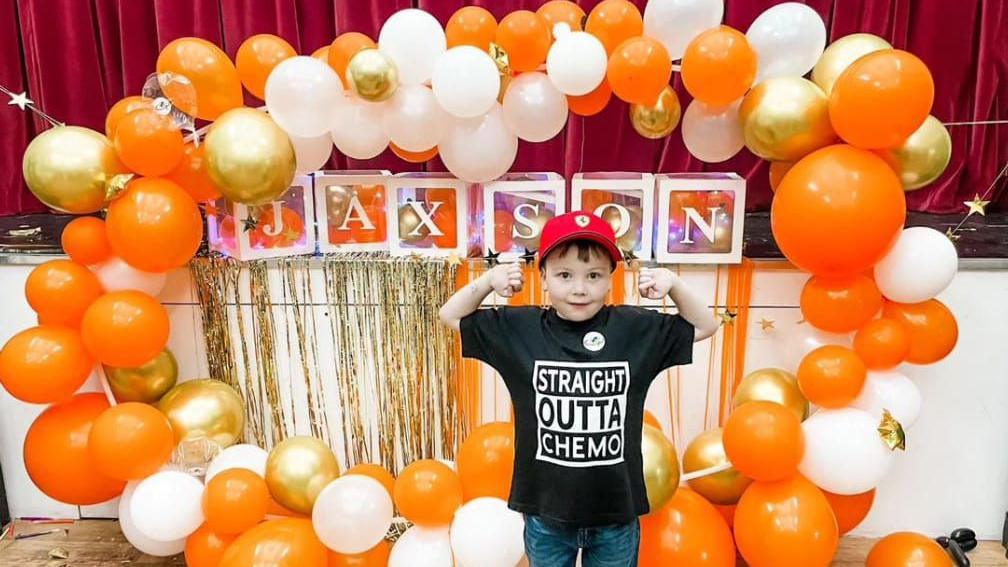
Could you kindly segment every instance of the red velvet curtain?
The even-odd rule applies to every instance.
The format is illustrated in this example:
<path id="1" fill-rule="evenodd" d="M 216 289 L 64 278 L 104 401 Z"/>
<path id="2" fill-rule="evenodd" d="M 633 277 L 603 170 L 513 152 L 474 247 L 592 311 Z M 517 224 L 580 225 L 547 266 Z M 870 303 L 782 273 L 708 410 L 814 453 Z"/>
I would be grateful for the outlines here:
<path id="1" fill-rule="evenodd" d="M 123 96 L 138 93 L 155 64 L 159 48 L 177 37 L 198 36 L 222 45 L 232 58 L 243 39 L 257 33 L 274 33 L 287 39 L 300 53 L 308 54 L 332 41 L 339 32 L 358 31 L 376 37 L 383 20 L 399 9 L 415 6 L 428 10 L 444 23 L 456 9 L 470 2 L 484 6 L 499 18 L 516 9 L 534 9 L 546 0 L 313 0 L 0 0 L 0 84 L 15 92 L 26 91 L 38 106 L 62 121 L 102 130 L 106 109 Z M 937 87 L 933 113 L 944 122 L 1007 120 L 1008 112 L 1008 4 L 1003 0 L 808 0 L 826 22 L 831 40 L 861 30 L 883 36 L 897 47 L 916 53 L 930 66 Z M 626 117 L 626 105 L 615 99 L 602 114 L 587 119 L 573 116 L 564 132 L 547 143 L 521 145 L 514 171 L 555 171 L 568 175 L 581 171 L 617 170 L 674 172 L 691 171 L 735 171 L 749 178 L 749 209 L 767 209 L 771 198 L 767 178 L 767 164 L 745 151 L 726 163 L 706 165 L 689 156 L 677 131 L 667 140 L 649 141 L 635 134 Z M 929 187 L 908 196 L 910 209 L 939 213 L 962 212 L 962 202 L 985 190 L 1008 159 L 1008 125 L 950 126 L 954 146 L 952 162 L 944 176 Z M 25 187 L 21 176 L 20 158 L 28 142 L 44 125 L 12 107 L 0 105 L 0 215 L 44 211 Z M 766 0 L 727 0 L 725 23 L 744 31 L 758 14 L 777 2 Z M 387 152 L 371 161 L 334 159 L 334 167 L 378 167 L 398 171 L 418 169 Z M 1001 209 L 1008 205 L 1008 192 L 999 190 L 994 199 Z M 689 99 L 677 77 L 674 82 L 685 107 Z M 599 0 L 583 0 L 579 2 L 588 12 Z M 443 169 L 441 162 L 432 162 L 429 169 Z M 647 0 L 634 0 L 642 10 Z"/>

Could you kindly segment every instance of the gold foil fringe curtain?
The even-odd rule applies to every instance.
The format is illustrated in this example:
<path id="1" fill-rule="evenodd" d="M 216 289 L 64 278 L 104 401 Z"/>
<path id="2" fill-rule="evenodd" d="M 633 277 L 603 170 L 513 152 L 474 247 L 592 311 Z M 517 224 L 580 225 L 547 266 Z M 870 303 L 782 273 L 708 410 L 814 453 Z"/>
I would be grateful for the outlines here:
<path id="1" fill-rule="evenodd" d="M 438 309 L 454 291 L 457 266 L 441 260 L 391 257 L 386 254 L 361 252 L 310 258 L 301 257 L 243 262 L 221 257 L 196 258 L 190 267 L 200 309 L 210 375 L 239 389 L 244 395 L 247 413 L 247 440 L 267 448 L 292 435 L 313 435 L 330 443 L 346 468 L 359 463 L 378 463 L 395 473 L 414 460 L 425 458 L 454 459 L 458 445 L 474 424 L 460 415 L 459 396 L 473 386 L 463 384 L 458 372 L 457 341 L 450 331 L 438 322 Z"/>

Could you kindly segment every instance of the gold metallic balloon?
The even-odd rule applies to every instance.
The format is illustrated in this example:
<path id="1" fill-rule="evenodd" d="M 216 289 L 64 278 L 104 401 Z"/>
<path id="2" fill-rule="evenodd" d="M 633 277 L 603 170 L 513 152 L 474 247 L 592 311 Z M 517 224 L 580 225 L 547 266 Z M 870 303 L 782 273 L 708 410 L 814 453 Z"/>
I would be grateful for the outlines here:
<path id="1" fill-rule="evenodd" d="M 154 403 L 161 399 L 176 383 L 178 374 L 178 368 L 175 356 L 166 348 L 148 363 L 136 368 L 104 367 L 110 388 L 117 401 L 121 403 L 127 402 Z"/>
<path id="2" fill-rule="evenodd" d="M 223 196 L 230 201 L 250 205 L 264 204 L 279 199 L 290 186 L 296 169 L 294 148 L 288 136 L 266 113 L 245 107 L 230 110 L 218 117 L 211 127 L 205 140 L 209 175 Z"/>
<path id="3" fill-rule="evenodd" d="M 689 487 L 714 504 L 723 505 L 736 504 L 752 480 L 741 475 L 734 467 L 714 474 L 688 480 Z M 729 463 L 723 445 L 721 428 L 707 431 L 697 436 L 688 446 L 683 457 L 683 472 L 689 473 L 722 465 Z"/>
<path id="4" fill-rule="evenodd" d="M 812 81 L 818 85 L 824 91 L 827 96 L 831 93 L 833 86 L 839 76 L 856 60 L 862 56 L 875 51 L 893 48 L 888 42 L 880 37 L 866 33 L 857 33 L 840 38 L 828 46 L 812 70 Z"/>
<path id="5" fill-rule="evenodd" d="M 58 126 L 45 131 L 34 138 L 25 151 L 23 158 L 23 175 L 31 192 L 48 207 L 57 211 L 75 214 L 93 213 L 101 209 L 106 205 L 106 184 L 115 176 L 126 171 L 118 159 L 113 146 L 104 135 L 90 129 L 74 126 Z"/>
<path id="6" fill-rule="evenodd" d="M 663 138 L 671 134 L 679 123 L 681 116 L 681 106 L 677 93 L 670 87 L 666 87 L 661 94 L 655 104 L 650 106 L 637 104 L 631 104 L 629 108 L 630 120 L 634 128 L 641 136 L 652 139 L 658 139 Z"/>
<path id="7" fill-rule="evenodd" d="M 242 439 L 245 421 L 244 403 L 239 394 L 230 386 L 221 381 L 210 379 L 199 379 L 181 383 L 172 388 L 161 399 L 157 407 L 169 418 L 177 442 L 207 438 L 217 443 L 222 448 L 229 447 Z"/>
<path id="8" fill-rule="evenodd" d="M 740 108 L 740 114 L 746 146 L 757 156 L 774 161 L 795 161 L 815 150 L 830 144 L 837 138 L 828 114 L 828 99 L 821 89 L 810 81 L 799 77 L 779 77 L 766 80 L 754 87 L 745 97 Z"/>
<path id="9" fill-rule="evenodd" d="M 643 427 L 641 443 L 643 470 L 649 504 L 652 511 L 659 509 L 672 498 L 678 487 L 680 476 L 679 464 L 675 449 L 671 443 L 660 430 L 645 423 Z"/>
<path id="10" fill-rule="evenodd" d="M 783 405 L 793 412 L 800 421 L 804 421 L 809 415 L 809 403 L 800 390 L 797 379 L 794 375 L 784 370 L 775 368 L 766 368 L 752 372 L 741 381 L 734 396 L 733 409 L 746 403 L 754 401 L 767 401 Z"/>
<path id="11" fill-rule="evenodd" d="M 421 240 L 427 237 L 430 231 L 423 223 L 420 215 L 418 214 L 413 206 L 407 204 L 400 207 L 398 213 L 398 228 L 400 240 L 407 242 L 412 242 Z"/>
<path id="12" fill-rule="evenodd" d="M 345 73 L 347 86 L 362 99 L 372 102 L 380 102 L 391 98 L 397 89 L 399 83 L 397 67 L 392 59 L 377 49 L 371 48 L 360 50 L 350 59 Z"/>
<path id="13" fill-rule="evenodd" d="M 642 227 L 642 220 L 643 214 L 641 208 L 637 206 L 626 206 L 629 217 L 628 223 L 630 228 L 620 236 L 618 231 L 622 228 L 623 216 L 621 212 L 618 208 L 610 206 L 605 208 L 602 213 L 601 218 L 607 221 L 617 234 L 617 245 L 620 250 L 629 251 L 636 250 L 639 246 L 643 231 L 638 231 L 633 227 Z"/>
<path id="14" fill-rule="evenodd" d="M 898 148 L 891 150 L 883 150 L 878 152 L 893 168 L 900 177 L 905 191 L 912 191 L 928 185 L 942 175 L 950 161 L 952 146 L 949 132 L 941 122 L 933 116 L 928 116 L 924 123 Z"/>
<path id="15" fill-rule="evenodd" d="M 275 446 L 269 455 L 266 466 L 265 479 L 271 495 L 281 505 L 290 510 L 304 514 L 310 514 L 318 494 L 332 481 L 336 479 L 340 473 L 338 462 L 332 450 L 323 442 L 315 438 L 306 436 L 298 436 L 286 440 Z"/>

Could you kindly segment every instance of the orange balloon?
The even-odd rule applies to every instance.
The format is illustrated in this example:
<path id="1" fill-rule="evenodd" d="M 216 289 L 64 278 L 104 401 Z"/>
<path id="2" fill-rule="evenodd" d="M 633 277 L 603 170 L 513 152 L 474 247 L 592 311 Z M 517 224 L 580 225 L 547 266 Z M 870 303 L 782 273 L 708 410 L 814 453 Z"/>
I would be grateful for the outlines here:
<path id="1" fill-rule="evenodd" d="M 771 191 L 775 192 L 786 174 L 793 166 L 795 162 L 775 161 L 771 161 L 769 169 L 769 178 Z"/>
<path id="2" fill-rule="evenodd" d="M 664 507 L 641 518 L 641 526 L 639 563 L 641 567 L 662 567 L 673 565 L 704 567 L 735 567 L 736 552 L 729 527 L 717 509 L 701 496 L 686 488 L 679 488 Z"/>
<path id="3" fill-rule="evenodd" d="M 456 510 L 463 504 L 463 487 L 458 475 L 448 466 L 437 461 L 426 459 L 416 461 L 405 468 L 396 480 L 393 493 L 394 502 L 402 515 L 415 524 L 430 527 L 446 526 L 450 523 Z"/>
<path id="4" fill-rule="evenodd" d="M 315 535 L 311 520 L 290 518 L 266 521 L 239 536 L 228 548 L 218 566 L 223 567 L 247 567 L 253 565 L 257 567 L 298 567 L 323 566 L 327 564 L 328 556 L 327 550 Z"/>
<path id="5" fill-rule="evenodd" d="M 205 158 L 205 144 L 197 146 L 192 143 L 185 143 L 183 157 L 178 165 L 165 177 L 177 184 L 191 196 L 197 202 L 213 201 L 220 198 L 221 194 L 209 176 L 207 169 L 207 162 Z"/>
<path id="6" fill-rule="evenodd" d="M 795 266 L 818 275 L 841 276 L 864 272 L 884 256 L 894 244 L 902 230 L 906 215 L 905 197 L 899 179 L 888 165 L 874 153 L 844 145 L 833 145 L 813 152 L 796 163 L 780 184 L 772 202 L 771 223 L 773 234 L 782 252 Z"/>
<path id="7" fill-rule="evenodd" d="M 800 421 L 795 414 L 783 406 L 772 402 L 757 401 L 744 404 L 734 410 L 726 423 L 723 434 L 723 443 L 726 454 L 736 470 L 743 475 L 758 481 L 776 481 L 794 475 L 804 453 L 804 440 Z"/>
<path id="8" fill-rule="evenodd" d="M 584 10 L 575 3 L 567 0 L 551 0 L 540 6 L 535 13 L 545 21 L 550 32 L 552 34 L 556 24 L 560 23 L 564 23 L 568 25 L 571 31 L 581 31 L 586 17 Z"/>
<path id="9" fill-rule="evenodd" d="M 448 48 L 465 45 L 475 46 L 483 51 L 488 51 L 491 42 L 495 40 L 498 24 L 493 15 L 487 9 L 477 6 L 465 6 L 456 11 L 449 20 L 445 28 Z"/>
<path id="10" fill-rule="evenodd" d="M 216 532 L 205 523 L 187 538 L 184 553 L 186 567 L 217 567 L 220 563 L 229 546 L 238 537 L 234 535 L 227 535 Z"/>
<path id="11" fill-rule="evenodd" d="M 643 32 L 643 20 L 639 9 L 632 3 L 626 0 L 603 0 L 592 9 L 587 18 L 585 25 L 585 30 L 600 40 L 606 50 L 607 54 L 612 55 L 620 44 L 631 38 L 642 36 Z"/>
<path id="12" fill-rule="evenodd" d="M 890 49 L 871 53 L 856 60 L 839 76 L 830 94 L 829 111 L 832 124 L 838 135 L 849 144 L 866 149 L 885 149 L 898 147 L 921 126 L 931 111 L 934 98 L 934 81 L 926 65 L 916 56 L 906 51 Z"/>
<path id="13" fill-rule="evenodd" d="M 958 339 L 958 324 L 952 312 L 942 303 L 935 299 L 915 304 L 901 304 L 887 301 L 883 308 L 883 317 L 893 319 L 903 323 L 909 334 L 910 340 L 910 348 L 905 361 L 915 364 L 930 364 L 945 358 L 954 348 Z"/>
<path id="14" fill-rule="evenodd" d="M 361 33 L 355 32 L 349 32 L 339 35 L 332 43 L 328 51 L 328 63 L 336 72 L 346 87 L 346 82 L 345 75 L 350 59 L 360 51 L 366 49 L 373 48 L 377 48 L 377 44 L 369 37 Z"/>
<path id="15" fill-rule="evenodd" d="M 672 63 L 666 48 L 658 41 L 649 37 L 634 37 L 619 45 L 610 56 L 607 71 L 607 78 L 614 94 L 620 99 L 632 104 L 653 105 L 667 86 L 671 77 Z"/>
<path id="16" fill-rule="evenodd" d="M 428 150 L 420 152 L 411 152 L 403 149 L 390 142 L 389 147 L 395 155 L 407 162 L 414 163 L 422 163 L 432 159 L 438 155 L 438 147 L 434 146 Z"/>
<path id="17" fill-rule="evenodd" d="M 569 95 L 567 97 L 569 109 L 572 113 L 582 116 L 592 116 L 601 112 L 608 104 L 612 96 L 612 90 L 607 80 L 603 79 L 603 81 L 592 91 L 584 95 L 573 96 Z"/>
<path id="18" fill-rule="evenodd" d="M 329 551 L 328 562 L 328 567 L 387 567 L 391 549 L 387 541 L 381 540 L 378 545 L 367 551 L 357 554 L 345 554 Z"/>
<path id="19" fill-rule="evenodd" d="M 30 272 L 25 284 L 25 293 L 28 304 L 43 318 L 49 323 L 75 327 L 79 326 L 84 313 L 90 304 L 105 292 L 98 279 L 87 267 L 70 260 L 52 260 L 38 266 Z"/>
<path id="20" fill-rule="evenodd" d="M 331 45 L 325 45 L 315 50 L 311 55 L 311 57 L 318 59 L 324 62 L 328 63 L 329 59 L 328 58 Z"/>
<path id="21" fill-rule="evenodd" d="M 392 474 L 380 465 L 374 464 L 359 464 L 346 471 L 345 475 L 356 474 L 370 477 L 382 484 L 387 490 L 391 498 L 394 490 L 395 480 Z"/>
<path id="22" fill-rule="evenodd" d="M 231 535 L 240 534 L 260 523 L 265 517 L 269 508 L 270 496 L 265 480 L 256 473 L 246 469 L 235 468 L 225 470 L 213 477 L 206 487 L 203 497 L 203 509 L 206 519 L 206 526 L 217 533 Z"/>
<path id="23" fill-rule="evenodd" d="M 514 445 L 514 424 L 505 422 L 495 422 L 482 425 L 474 430 L 464 442 L 459 450 L 457 464 L 465 502 L 480 497 L 493 497 L 507 500 L 510 494 L 513 472 L 515 450 Z"/>
<path id="24" fill-rule="evenodd" d="M 43 404 L 63 401 L 71 397 L 84 384 L 94 368 L 94 362 L 76 330 L 54 325 L 44 325 L 23 330 L 11 337 L 0 351 L 0 384 L 14 397 L 24 402 Z"/>
<path id="25" fill-rule="evenodd" d="M 39 415 L 28 430 L 24 443 L 24 463 L 28 474 L 36 486 L 49 497 L 61 502 L 74 505 L 91 505 L 105 502 L 120 495 L 125 487 L 125 482 L 107 477 L 99 471 L 89 453 L 88 446 L 89 433 L 96 418 L 110 407 L 103 393 L 89 393 L 77 395 L 67 400 L 51 406 Z"/>
<path id="26" fill-rule="evenodd" d="M 880 311 L 883 301 L 881 293 L 872 279 L 860 274 L 842 278 L 826 278 L 818 276 L 811 277 L 803 288 L 800 299 L 801 312 L 805 319 L 816 328 L 833 333 L 849 333 L 861 327 Z"/>
<path id="27" fill-rule="evenodd" d="M 257 34 L 246 39 L 238 49 L 235 60 L 237 73 L 242 83 L 249 92 L 259 99 L 264 99 L 264 92 L 266 81 L 271 71 L 281 62 L 297 55 L 295 49 L 284 39 L 272 34 Z"/>
<path id="28" fill-rule="evenodd" d="M 885 537 L 878 541 L 873 547 L 866 558 L 865 567 L 953 567 L 955 564 L 949 555 L 937 542 L 922 534 L 907 532 L 896 532 Z"/>
<path id="29" fill-rule="evenodd" d="M 156 299 L 142 292 L 130 290 L 107 293 L 94 302 L 85 313 L 81 326 L 81 337 L 91 355 L 104 364 L 115 367 L 134 368 L 149 362 L 165 348 L 169 334 L 169 323 L 167 311 Z"/>
<path id="30" fill-rule="evenodd" d="M 749 89 L 755 80 L 757 68 L 757 57 L 755 52 L 750 46 L 744 34 L 730 27 L 723 25 L 703 32 L 690 42 L 682 58 L 681 75 L 685 87 L 694 98 L 711 105 L 726 105 L 742 97 Z"/>
<path id="31" fill-rule="evenodd" d="M 518 10 L 507 15 L 500 22 L 497 29 L 495 43 L 502 47 L 508 55 L 510 68 L 514 72 L 525 72 L 535 70 L 545 62 L 551 43 L 551 35 L 546 23 L 541 17 L 528 10 Z"/>
<path id="32" fill-rule="evenodd" d="M 82 216 L 71 221 L 65 226 L 61 235 L 61 243 L 64 250 L 74 262 L 84 265 L 93 265 L 107 260 L 113 253 L 106 235 L 105 222 L 101 219 L 94 217 Z"/>
<path id="33" fill-rule="evenodd" d="M 225 52 L 212 43 L 199 38 L 187 37 L 177 39 L 166 45 L 159 55 L 156 66 L 157 73 L 175 73 L 186 77 L 194 87 L 197 107 L 193 108 L 177 97 L 172 97 L 170 91 L 167 95 L 179 109 L 202 119 L 213 120 L 226 111 L 243 105 L 241 85 L 237 70 Z"/>
<path id="34" fill-rule="evenodd" d="M 839 534 L 844 535 L 850 532 L 866 518 L 872 507 L 875 497 L 875 488 L 865 493 L 853 495 L 840 495 L 822 491 L 829 503 L 837 520 Z"/>
<path id="35" fill-rule="evenodd" d="M 272 516 L 279 516 L 295 518 L 306 518 L 306 515 L 288 509 L 279 504 L 271 497 L 268 506 L 267 513 L 267 517 Z"/>
<path id="36" fill-rule="evenodd" d="M 181 160 L 184 152 L 184 141 L 181 131 L 172 124 L 170 117 L 159 114 L 152 109 L 143 108 L 132 112 L 123 117 L 117 126 L 114 138 L 115 149 L 121 162 L 132 171 L 145 176 L 160 176 L 172 171 Z"/>
<path id="37" fill-rule="evenodd" d="M 725 520 L 729 528 L 733 528 L 734 524 L 734 518 L 736 509 L 736 505 L 732 504 L 733 505 L 714 505 L 718 511 Z"/>
<path id="38" fill-rule="evenodd" d="M 126 115 L 136 110 L 147 108 L 152 108 L 153 101 L 146 97 L 136 95 L 134 96 L 128 96 L 116 102 L 109 110 L 106 116 L 105 125 L 105 129 L 106 135 L 109 140 L 113 140 L 119 123 Z"/>
<path id="39" fill-rule="evenodd" d="M 734 531 L 738 550 L 751 567 L 778 567 L 783 566 L 826 567 L 830 565 L 838 544 L 838 527 L 830 505 L 821 491 L 804 477 L 796 475 L 789 479 L 771 483 L 756 482 L 751 485 L 742 496 L 736 508 Z"/>
<path id="40" fill-rule="evenodd" d="M 806 398 L 812 403 L 825 408 L 840 408 L 848 405 L 856 399 L 863 388 L 866 377 L 866 368 L 864 364 L 853 350 L 837 345 L 826 345 L 813 350 L 802 359 L 797 372 L 799 387 Z"/>
<path id="41" fill-rule="evenodd" d="M 109 408 L 96 419 L 89 435 L 88 448 L 95 465 L 103 474 L 111 478 L 125 481 L 140 480 L 156 472 L 168 461 L 175 446 L 173 431 L 165 415 L 151 405 L 129 401 Z"/>
<path id="42" fill-rule="evenodd" d="M 113 249 L 125 262 L 138 269 L 151 272 L 163 272 L 185 265 L 198 250 L 203 234 L 201 217 L 198 208 L 192 198 L 174 182 L 160 178 L 142 178 L 129 183 L 126 190 L 121 196 L 110 203 L 106 220 L 106 228 L 109 241 Z"/>
<path id="43" fill-rule="evenodd" d="M 854 350 L 862 360 L 868 369 L 877 370 L 892 368 L 905 360 L 909 352 L 911 345 L 910 335 L 904 324 L 897 320 L 888 318 L 881 318 L 867 322 L 855 335 L 853 345 Z"/>

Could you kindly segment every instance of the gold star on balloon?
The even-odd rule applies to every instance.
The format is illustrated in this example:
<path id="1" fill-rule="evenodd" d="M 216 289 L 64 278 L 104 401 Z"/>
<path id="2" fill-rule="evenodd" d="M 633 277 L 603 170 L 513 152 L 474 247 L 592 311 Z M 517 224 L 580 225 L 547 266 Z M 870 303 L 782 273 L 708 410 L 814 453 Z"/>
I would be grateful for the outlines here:
<path id="1" fill-rule="evenodd" d="M 775 321 L 764 318 L 761 318 L 759 322 L 763 331 L 766 331 L 771 329 L 775 329 Z"/>
<path id="2" fill-rule="evenodd" d="M 26 92 L 23 92 L 19 94 L 12 93 L 8 93 L 11 99 L 8 103 L 8 105 L 17 106 L 21 111 L 25 110 L 27 106 L 35 104 L 32 100 L 28 98 Z"/>
<path id="3" fill-rule="evenodd" d="M 726 310 L 718 314 L 718 316 L 721 320 L 723 325 L 728 325 L 733 324 L 738 314 Z"/>
<path id="4" fill-rule="evenodd" d="M 883 442 L 893 451 L 897 449 L 905 451 L 906 443 L 906 434 L 901 424 L 892 415 L 887 409 L 884 409 L 882 418 L 879 426 L 878 431 Z"/>
<path id="5" fill-rule="evenodd" d="M 113 176 L 106 185 L 106 201 L 111 201 L 119 197 L 123 191 L 125 191 L 127 185 L 133 178 L 135 174 L 118 174 Z"/>
<path id="6" fill-rule="evenodd" d="M 457 266 L 462 264 L 462 260 L 460 256 L 457 252 L 453 251 L 448 256 L 446 260 L 449 266 Z"/>
<path id="7" fill-rule="evenodd" d="M 975 213 L 985 217 L 985 207 L 990 204 L 990 200 L 984 200 L 977 194 L 975 194 L 974 199 L 970 201 L 965 201 L 962 203 L 968 207 L 968 211 L 967 216 L 971 216 Z"/>

